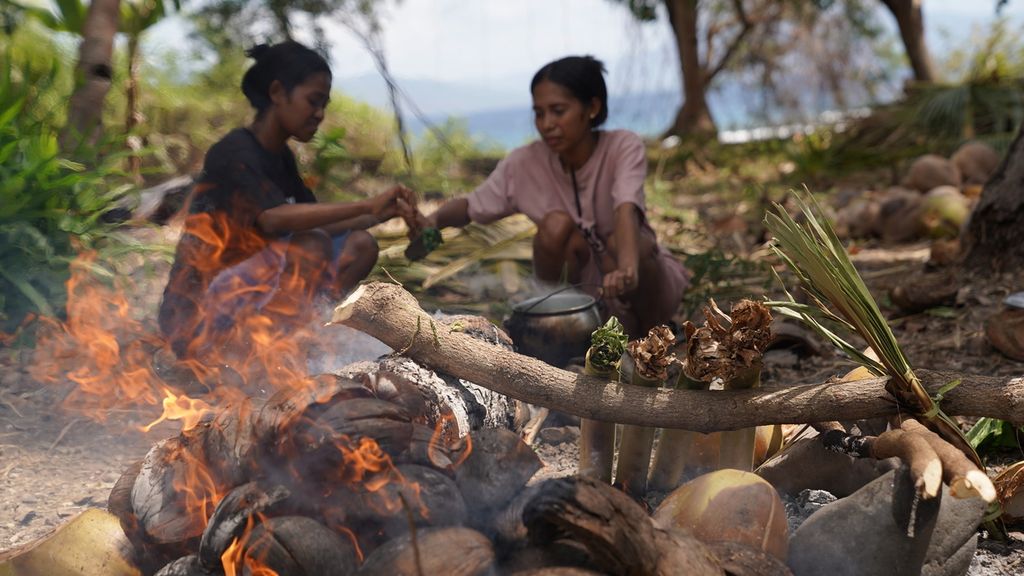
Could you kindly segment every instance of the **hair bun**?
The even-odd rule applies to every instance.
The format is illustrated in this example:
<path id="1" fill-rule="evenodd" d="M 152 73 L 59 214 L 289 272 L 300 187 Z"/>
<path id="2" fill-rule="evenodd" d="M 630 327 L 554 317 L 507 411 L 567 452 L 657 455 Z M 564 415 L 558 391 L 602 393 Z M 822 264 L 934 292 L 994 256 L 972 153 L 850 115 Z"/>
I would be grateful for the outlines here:
<path id="1" fill-rule="evenodd" d="M 263 43 L 254 46 L 250 48 L 245 51 L 246 56 L 250 57 L 258 62 L 267 54 L 270 49 L 270 45 Z"/>

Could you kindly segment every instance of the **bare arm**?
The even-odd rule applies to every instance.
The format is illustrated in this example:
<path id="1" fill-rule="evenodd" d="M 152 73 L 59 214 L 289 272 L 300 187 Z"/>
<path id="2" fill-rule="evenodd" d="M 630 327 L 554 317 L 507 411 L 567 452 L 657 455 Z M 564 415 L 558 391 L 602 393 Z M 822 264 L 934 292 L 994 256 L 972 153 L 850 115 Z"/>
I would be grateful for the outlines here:
<path id="1" fill-rule="evenodd" d="M 438 229 L 442 229 L 448 227 L 463 227 L 470 223 L 470 219 L 468 213 L 468 200 L 464 197 L 448 200 L 436 211 L 427 218 L 428 224 Z"/>
<path id="2" fill-rule="evenodd" d="M 364 200 L 355 202 L 306 203 L 284 204 L 265 210 L 258 216 L 257 223 L 262 231 L 269 234 L 293 231 L 300 231 L 323 227 L 339 221 L 372 214 L 373 206 L 370 200 Z"/>
<path id="3" fill-rule="evenodd" d="M 322 227 L 323 231 L 332 236 L 336 235 L 349 230 L 366 230 L 380 223 L 380 220 L 372 214 L 357 216 L 329 224 Z"/>
<path id="4" fill-rule="evenodd" d="M 257 219 L 257 223 L 265 233 L 274 233 L 309 230 L 315 228 L 322 228 L 330 234 L 335 234 L 348 229 L 358 228 L 365 229 L 409 211 L 409 199 L 414 197 L 413 192 L 400 184 L 372 198 L 354 202 L 311 203 L 283 204 L 263 211 Z"/>
<path id="5" fill-rule="evenodd" d="M 639 270 L 639 233 L 640 223 L 637 205 L 630 203 L 623 203 L 615 209 L 615 221 L 616 269 L 604 276 L 603 285 L 605 296 L 614 298 L 632 291 L 637 287 Z"/>

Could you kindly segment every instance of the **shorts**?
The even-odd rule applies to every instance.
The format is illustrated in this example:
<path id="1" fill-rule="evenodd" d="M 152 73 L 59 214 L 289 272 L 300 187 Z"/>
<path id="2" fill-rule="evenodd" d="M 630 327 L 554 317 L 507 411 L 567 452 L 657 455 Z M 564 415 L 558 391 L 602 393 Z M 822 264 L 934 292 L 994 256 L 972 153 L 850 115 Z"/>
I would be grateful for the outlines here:
<path id="1" fill-rule="evenodd" d="M 202 306 L 207 312 L 205 317 L 213 320 L 211 328 L 217 330 L 232 327 L 238 317 L 262 312 L 278 293 L 286 262 L 286 253 L 289 246 L 289 237 L 285 236 L 270 243 L 267 247 L 246 259 L 219 272 L 211 281 L 204 296 Z M 340 256 L 351 231 L 345 231 L 332 237 L 332 261 L 327 270 L 329 283 L 337 275 Z"/>

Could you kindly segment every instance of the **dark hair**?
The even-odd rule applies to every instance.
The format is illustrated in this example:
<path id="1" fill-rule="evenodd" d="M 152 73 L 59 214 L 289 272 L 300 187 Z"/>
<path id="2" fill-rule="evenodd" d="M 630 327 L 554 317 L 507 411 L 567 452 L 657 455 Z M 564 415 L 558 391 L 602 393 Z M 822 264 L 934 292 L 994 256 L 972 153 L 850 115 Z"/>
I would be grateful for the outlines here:
<path id="1" fill-rule="evenodd" d="M 246 51 L 246 55 L 257 61 L 243 75 L 241 87 L 243 93 L 257 112 L 261 113 L 271 105 L 269 94 L 270 86 L 274 80 L 279 81 L 289 93 L 313 74 L 324 72 L 330 76 L 331 72 L 327 62 L 319 53 L 297 42 L 287 41 L 272 46 L 265 44 L 255 46 Z"/>
<path id="2" fill-rule="evenodd" d="M 530 87 L 531 93 L 542 81 L 550 81 L 566 88 L 579 100 L 585 105 L 589 105 L 595 97 L 600 101 L 601 108 L 595 117 L 590 122 L 591 128 L 596 128 L 606 121 L 608 115 L 607 90 L 603 75 L 605 71 L 604 64 L 590 55 L 585 56 L 570 56 L 549 63 L 542 67 L 533 77 Z"/>

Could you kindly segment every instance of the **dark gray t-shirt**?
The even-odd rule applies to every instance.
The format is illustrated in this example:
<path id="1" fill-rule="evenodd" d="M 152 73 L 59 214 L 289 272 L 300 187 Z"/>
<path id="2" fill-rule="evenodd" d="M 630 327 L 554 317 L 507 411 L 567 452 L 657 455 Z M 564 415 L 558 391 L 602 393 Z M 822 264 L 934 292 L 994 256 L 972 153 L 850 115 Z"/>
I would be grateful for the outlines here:
<path id="1" fill-rule="evenodd" d="M 272 238 L 263 233 L 256 223 L 262 211 L 287 203 L 315 202 L 316 198 L 299 176 L 294 155 L 287 146 L 281 153 L 271 152 L 263 148 L 252 132 L 245 128 L 238 128 L 229 133 L 210 149 L 205 158 L 203 170 L 194 187 L 184 231 L 176 249 L 175 260 L 164 292 L 158 319 L 161 330 L 179 356 L 183 356 L 185 348 L 196 332 L 202 319 L 198 317 L 199 304 L 210 282 L 219 272 L 248 258 L 263 249 Z"/>

